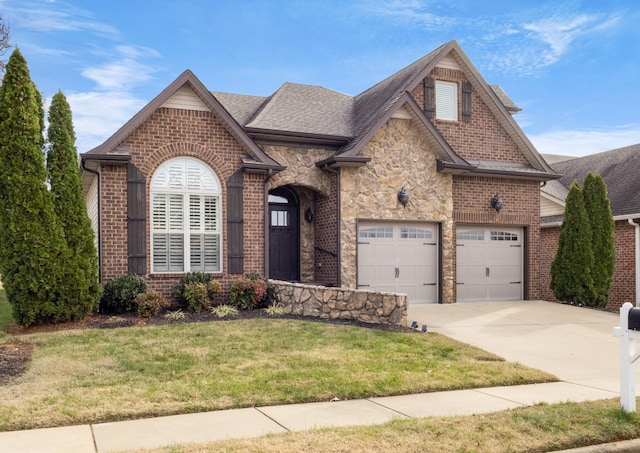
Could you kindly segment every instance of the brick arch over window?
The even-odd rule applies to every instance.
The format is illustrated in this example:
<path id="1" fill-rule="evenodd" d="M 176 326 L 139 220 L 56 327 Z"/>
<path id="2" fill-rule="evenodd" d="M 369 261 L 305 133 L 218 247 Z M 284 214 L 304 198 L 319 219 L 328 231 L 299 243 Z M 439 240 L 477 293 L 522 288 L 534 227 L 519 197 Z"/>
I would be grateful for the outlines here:
<path id="1" fill-rule="evenodd" d="M 213 150 L 196 143 L 188 142 L 173 142 L 160 147 L 149 153 L 141 163 L 140 168 L 143 173 L 147 175 L 152 175 L 160 165 L 167 160 L 176 157 L 193 157 L 201 160 L 211 167 L 214 172 L 223 180 L 231 176 L 234 171 L 233 166 L 233 162 L 224 159 L 217 153 Z"/>

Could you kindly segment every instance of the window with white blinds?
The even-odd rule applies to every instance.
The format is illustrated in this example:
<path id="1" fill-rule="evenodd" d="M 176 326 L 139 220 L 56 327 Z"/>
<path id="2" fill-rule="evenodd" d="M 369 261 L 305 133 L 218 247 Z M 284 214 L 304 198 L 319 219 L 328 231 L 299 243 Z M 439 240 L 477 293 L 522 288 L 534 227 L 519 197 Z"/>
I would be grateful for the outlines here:
<path id="1" fill-rule="evenodd" d="M 440 81 L 436 81 L 435 84 L 436 112 L 436 118 L 438 119 L 458 121 L 458 87 L 457 83 Z"/>
<path id="2" fill-rule="evenodd" d="M 152 272 L 221 272 L 221 191 L 218 177 L 207 165 L 197 159 L 184 157 L 171 159 L 160 166 L 155 172 L 151 182 L 150 196 L 151 200 Z"/>

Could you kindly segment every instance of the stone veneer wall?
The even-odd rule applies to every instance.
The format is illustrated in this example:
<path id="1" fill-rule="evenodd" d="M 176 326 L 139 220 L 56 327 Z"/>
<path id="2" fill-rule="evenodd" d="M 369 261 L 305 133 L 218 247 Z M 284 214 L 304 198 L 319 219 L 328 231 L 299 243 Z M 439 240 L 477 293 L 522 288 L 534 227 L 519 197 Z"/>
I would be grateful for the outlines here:
<path id="1" fill-rule="evenodd" d="M 324 319 L 356 321 L 365 323 L 406 326 L 407 320 L 407 298 L 406 294 L 387 293 L 341 288 L 334 288 L 271 280 L 271 283 L 275 286 L 276 302 L 284 307 L 285 313 Z"/>
<path id="2" fill-rule="evenodd" d="M 378 131 L 364 148 L 361 154 L 371 158 L 371 163 L 359 168 L 345 168 L 341 170 L 341 230 L 343 234 L 341 246 L 342 254 L 342 286 L 355 288 L 357 284 L 357 220 L 429 221 L 441 223 L 443 243 L 441 247 L 442 252 L 443 302 L 454 302 L 453 214 L 452 175 L 436 172 L 436 155 L 430 148 L 424 133 L 414 124 L 414 120 L 391 119 Z M 404 185 L 412 198 L 404 209 L 397 199 L 397 193 Z"/>
<path id="3" fill-rule="evenodd" d="M 305 282 L 321 281 L 327 283 L 337 284 L 335 269 L 337 265 L 335 244 L 336 228 L 335 188 L 333 175 L 322 170 L 315 165 L 318 161 L 324 160 L 335 152 L 330 150 L 277 146 L 264 146 L 265 152 L 271 157 L 286 168 L 269 179 L 269 190 L 288 185 L 293 187 L 299 199 L 300 237 L 300 281 Z M 315 215 L 313 222 L 309 223 L 305 219 L 304 214 L 309 207 Z M 326 241 L 327 231 L 333 240 Z"/>

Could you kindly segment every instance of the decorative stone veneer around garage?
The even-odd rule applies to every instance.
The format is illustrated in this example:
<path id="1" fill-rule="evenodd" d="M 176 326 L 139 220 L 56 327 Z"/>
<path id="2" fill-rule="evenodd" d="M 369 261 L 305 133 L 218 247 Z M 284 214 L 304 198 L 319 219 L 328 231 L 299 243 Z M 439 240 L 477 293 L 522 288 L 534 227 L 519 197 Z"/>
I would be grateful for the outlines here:
<path id="1" fill-rule="evenodd" d="M 406 326 L 407 318 L 407 298 L 406 294 L 386 293 L 362 290 L 316 286 L 272 280 L 270 281 L 275 287 L 275 294 L 276 302 L 284 308 L 286 314 L 299 315 L 324 319 L 356 321 L 366 323 L 402 326 Z"/>
<path id="2" fill-rule="evenodd" d="M 437 156 L 428 143 L 425 135 L 413 120 L 393 119 L 379 129 L 360 154 L 371 158 L 371 162 L 362 168 L 342 168 L 341 177 L 342 285 L 353 288 L 357 287 L 357 219 L 440 223 L 442 231 L 442 302 L 454 302 L 453 218 L 452 175 L 437 172 L 436 163 Z M 397 200 L 397 193 L 404 185 L 412 197 L 405 209 Z"/>

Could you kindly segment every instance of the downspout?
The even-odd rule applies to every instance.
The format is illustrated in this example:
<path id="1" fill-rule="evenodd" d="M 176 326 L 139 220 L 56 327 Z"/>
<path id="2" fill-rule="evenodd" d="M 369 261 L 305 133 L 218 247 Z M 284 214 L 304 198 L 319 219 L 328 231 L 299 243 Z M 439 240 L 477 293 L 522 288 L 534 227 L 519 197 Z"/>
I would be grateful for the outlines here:
<path id="1" fill-rule="evenodd" d="M 264 246 L 264 277 L 267 278 L 269 277 L 269 224 L 270 220 L 269 217 L 268 188 L 268 184 L 269 180 L 273 177 L 274 173 L 272 169 L 268 169 L 267 176 L 264 180 L 264 196 L 263 194 L 264 202 Z"/>
<path id="2" fill-rule="evenodd" d="M 96 175 L 97 179 L 97 189 L 98 193 L 97 200 L 97 210 L 98 220 L 97 231 L 98 253 L 98 261 L 99 281 L 101 284 L 103 280 L 102 277 L 102 257 L 101 226 L 101 181 L 100 172 L 90 169 L 85 166 L 86 161 L 81 158 L 81 166 L 82 170 L 92 174 Z"/>
<path id="3" fill-rule="evenodd" d="M 640 224 L 634 222 L 630 217 L 627 222 L 635 228 L 635 306 L 640 308 Z"/>
<path id="4" fill-rule="evenodd" d="M 339 167 L 336 169 L 331 168 L 325 163 L 324 169 L 329 172 L 336 174 L 336 221 L 337 253 L 337 287 L 342 287 L 341 277 L 342 273 L 341 262 L 342 264 L 341 255 L 341 233 L 340 229 L 341 221 L 341 201 L 340 178 L 340 174 Z"/>

